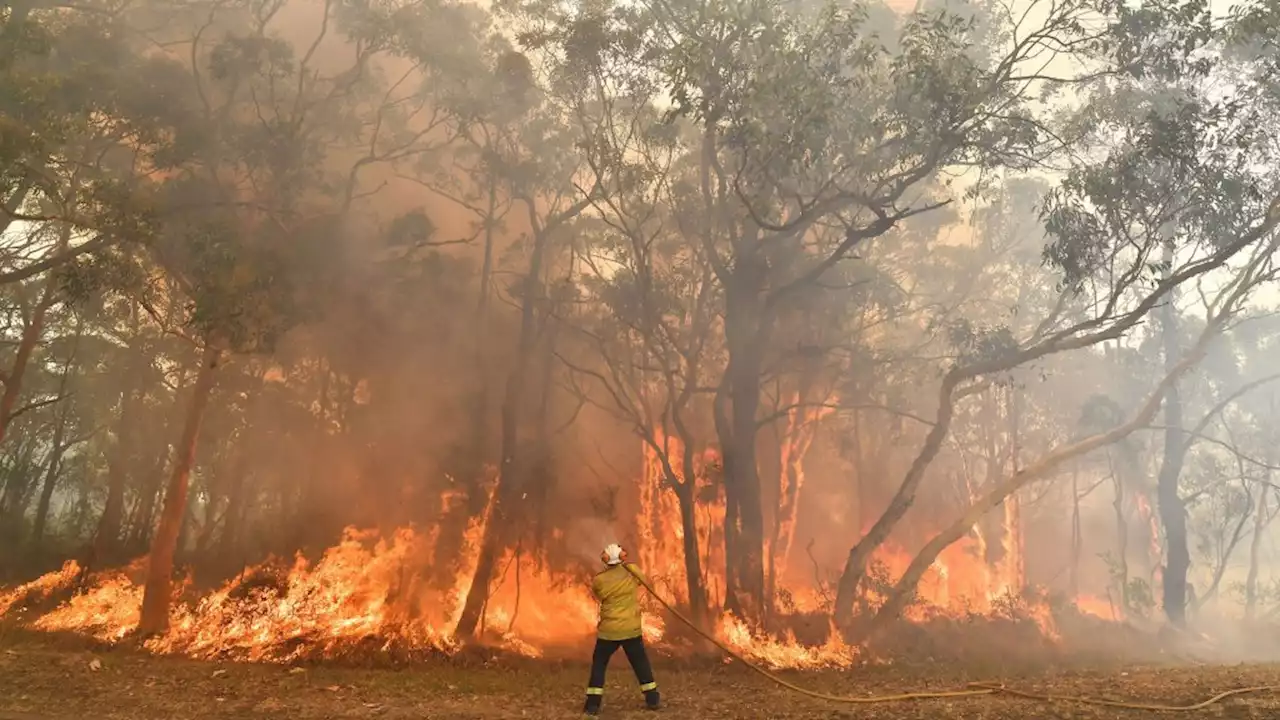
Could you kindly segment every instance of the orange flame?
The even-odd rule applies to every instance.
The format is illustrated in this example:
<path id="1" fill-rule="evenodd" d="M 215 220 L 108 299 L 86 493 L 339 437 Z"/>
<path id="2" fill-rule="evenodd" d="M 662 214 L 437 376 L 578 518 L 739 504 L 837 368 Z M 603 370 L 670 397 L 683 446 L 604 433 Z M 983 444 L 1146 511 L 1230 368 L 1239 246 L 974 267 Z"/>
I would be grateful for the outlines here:
<path id="1" fill-rule="evenodd" d="M 488 509 L 466 528 L 458 575 L 452 587 L 441 589 L 426 576 L 437 533 L 402 529 L 388 536 L 348 528 L 340 542 L 312 563 L 299 555 L 288 567 L 268 562 L 195 599 L 177 602 L 168 632 L 145 643 L 150 651 L 198 657 L 287 663 L 302 657 L 333 657 L 353 650 L 454 652 L 458 645 L 450 634 L 460 615 L 488 517 Z M 509 551 L 500 559 L 482 624 L 485 640 L 514 653 L 536 657 L 559 645 L 582 649 L 592 635 L 599 611 L 585 576 L 552 568 L 545 557 Z M 641 532 L 637 558 L 667 599 L 688 603 L 680 506 L 668 483 L 667 470 L 683 483 L 679 440 L 667 437 L 656 443 L 672 461 L 667 467 L 652 446 L 646 446 L 637 524 Z M 1015 585 L 1017 572 L 993 572 L 985 561 L 981 536 L 948 546 L 926 574 L 919 587 L 920 603 L 908 615 L 919 620 L 940 613 L 995 612 Z M 136 629 L 142 593 L 140 566 L 94 576 L 86 590 L 27 623 L 37 630 L 78 632 L 106 642 L 118 642 Z M 748 658 L 774 668 L 848 667 L 858 659 L 858 649 L 842 642 L 839 632 L 830 631 L 820 644 L 803 644 L 788 629 L 769 636 L 726 614 L 714 624 L 719 639 Z M 698 458 L 695 524 L 704 583 L 713 606 L 723 591 L 723 498 L 708 497 Z M 64 568 L 0 596 L 0 614 L 46 600 L 72 588 L 81 570 L 72 562 Z M 825 587 L 792 583 L 786 589 L 788 612 L 815 613 L 830 609 Z M 874 557 L 897 579 L 912 559 L 898 546 L 885 545 Z M 660 613 L 646 611 L 645 636 L 652 643 L 665 642 L 666 626 Z M 1046 637 L 1057 637 L 1046 606 L 1029 608 Z M 196 594 L 189 581 L 177 590 L 185 599 Z M 803 454 L 802 438 L 792 454 Z"/>

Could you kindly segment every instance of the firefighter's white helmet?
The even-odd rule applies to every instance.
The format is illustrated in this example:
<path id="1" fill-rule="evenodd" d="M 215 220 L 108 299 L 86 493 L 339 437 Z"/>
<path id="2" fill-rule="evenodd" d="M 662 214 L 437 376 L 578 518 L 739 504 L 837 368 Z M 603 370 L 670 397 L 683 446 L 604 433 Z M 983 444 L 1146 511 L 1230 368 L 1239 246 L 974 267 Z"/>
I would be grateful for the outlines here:
<path id="1" fill-rule="evenodd" d="M 614 566 L 623 563 L 626 559 L 626 551 L 618 544 L 614 543 L 606 546 L 601 554 L 601 558 L 605 565 L 610 566 Z"/>

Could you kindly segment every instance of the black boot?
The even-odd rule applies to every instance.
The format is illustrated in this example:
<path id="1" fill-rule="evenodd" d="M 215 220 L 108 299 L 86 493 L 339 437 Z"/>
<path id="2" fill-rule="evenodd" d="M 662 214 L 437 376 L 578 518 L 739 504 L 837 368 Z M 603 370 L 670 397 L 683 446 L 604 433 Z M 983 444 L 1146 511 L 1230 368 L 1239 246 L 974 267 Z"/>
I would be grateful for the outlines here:
<path id="1" fill-rule="evenodd" d="M 583 711 L 585 715 L 592 716 L 599 716 L 602 703 L 602 696 L 593 694 L 586 697 Z"/>
<path id="2" fill-rule="evenodd" d="M 644 693 L 645 701 L 647 709 L 652 710 L 657 710 L 661 708 L 660 694 L 658 690 L 652 690 Z"/>

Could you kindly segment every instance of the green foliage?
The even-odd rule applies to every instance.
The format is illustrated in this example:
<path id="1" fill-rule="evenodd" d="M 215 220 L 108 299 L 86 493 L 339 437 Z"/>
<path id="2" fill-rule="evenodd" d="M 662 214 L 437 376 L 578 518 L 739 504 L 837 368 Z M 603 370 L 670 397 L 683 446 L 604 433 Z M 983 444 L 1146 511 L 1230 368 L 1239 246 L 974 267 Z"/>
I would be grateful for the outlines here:
<path id="1" fill-rule="evenodd" d="M 432 239 L 435 234 L 435 227 L 429 216 L 420 210 L 415 210 L 395 218 L 386 233 L 387 242 L 393 245 L 402 246 L 416 246 L 425 244 Z"/>
<path id="2" fill-rule="evenodd" d="M 949 341 L 958 351 L 958 365 L 963 366 L 1005 358 L 1017 353 L 1018 343 L 1010 328 L 1006 326 L 987 328 L 975 327 L 968 319 L 961 319 L 952 323 L 946 328 Z"/>
<path id="3" fill-rule="evenodd" d="M 1266 120 L 1267 109 L 1251 101 L 1253 88 L 1246 84 L 1228 95 L 1218 91 L 1218 82 L 1234 75 L 1232 66 L 1219 59 L 1220 38 L 1211 32 L 1207 6 L 1197 1 L 1147 4 L 1138 10 L 1120 8 L 1110 52 L 1116 64 L 1132 71 L 1097 87 L 1095 104 L 1088 108 L 1088 144 L 1102 155 L 1101 161 L 1073 168 L 1045 204 L 1044 221 L 1053 240 L 1045 247 L 1045 260 L 1062 271 L 1065 284 L 1076 288 L 1111 267 L 1122 287 L 1147 282 L 1167 271 L 1159 254 L 1167 241 L 1180 248 L 1226 249 L 1249 235 L 1267 215 L 1276 189 L 1275 180 L 1258 171 L 1260 160 L 1274 152 L 1274 125 Z"/>
<path id="4" fill-rule="evenodd" d="M 298 321 L 297 296 L 290 284 L 288 269 L 276 252 L 237 242 L 232 231 L 223 226 L 210 225 L 191 228 L 182 240 L 189 249 L 190 270 L 195 278 L 190 291 L 190 323 L 201 336 L 240 352 L 269 352 L 283 333 Z"/>
<path id="5" fill-rule="evenodd" d="M 71 305 L 78 308 L 102 305 L 110 294 L 122 293 L 135 297 L 146 297 L 148 293 L 148 275 L 146 269 L 138 262 L 138 258 L 119 248 L 112 248 L 105 251 L 80 258 L 55 270 L 62 294 Z"/>
<path id="6" fill-rule="evenodd" d="M 1125 614 L 1142 618 L 1149 617 L 1156 607 L 1156 601 L 1150 584 L 1141 577 L 1126 577 L 1125 566 L 1109 550 L 1099 555 L 1107 567 L 1111 582 L 1108 591 L 1113 601 L 1123 605 L 1122 609 Z"/>

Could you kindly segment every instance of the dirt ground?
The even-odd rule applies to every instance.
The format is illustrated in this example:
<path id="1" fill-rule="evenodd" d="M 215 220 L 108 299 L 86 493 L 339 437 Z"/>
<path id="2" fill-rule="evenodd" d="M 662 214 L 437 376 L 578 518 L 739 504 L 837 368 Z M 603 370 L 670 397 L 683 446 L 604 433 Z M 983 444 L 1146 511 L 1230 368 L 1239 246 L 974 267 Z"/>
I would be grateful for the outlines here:
<path id="1" fill-rule="evenodd" d="M 582 663 L 515 660 L 422 663 L 397 669 L 365 669 L 316 665 L 305 667 L 202 662 L 156 657 L 121 649 L 93 652 L 29 638 L 0 637 L 0 720 L 195 720 L 272 718 L 305 720 L 360 718 L 447 720 L 467 718 L 557 718 L 578 716 L 587 667 Z M 1033 701 L 1006 695 L 854 706 L 825 703 L 793 695 L 739 666 L 658 658 L 655 663 L 666 706 L 660 718 L 808 719 L 855 718 L 930 720 L 952 718 L 980 720 L 1150 717 L 1154 712 Z M 918 690 L 955 689 L 970 681 L 999 680 L 1024 691 L 1170 704 L 1194 704 L 1233 687 L 1280 684 L 1280 665 L 1243 665 L 1227 667 L 1165 667 L 1018 671 L 1012 668 L 877 667 L 838 672 L 784 674 L 795 683 L 830 693 L 862 696 Z M 1163 716 L 1280 719 L 1280 691 L 1230 698 L 1200 711 Z M 604 718 L 649 718 L 622 657 L 611 666 Z"/>

